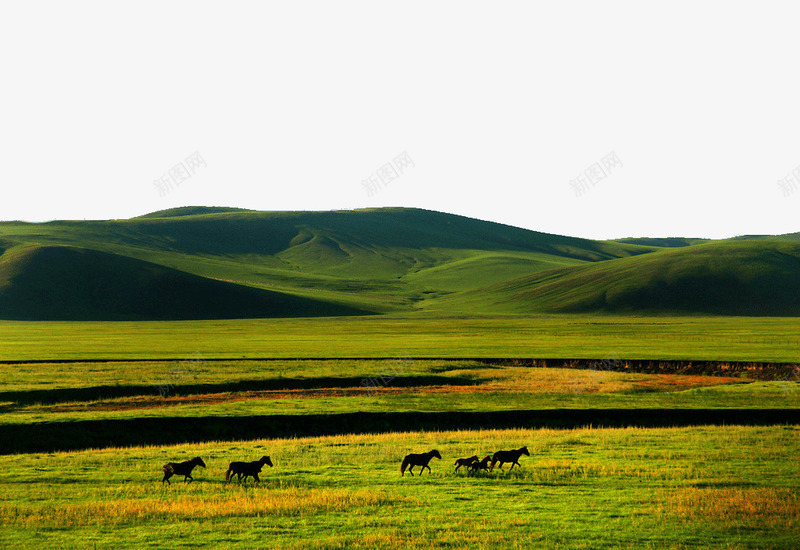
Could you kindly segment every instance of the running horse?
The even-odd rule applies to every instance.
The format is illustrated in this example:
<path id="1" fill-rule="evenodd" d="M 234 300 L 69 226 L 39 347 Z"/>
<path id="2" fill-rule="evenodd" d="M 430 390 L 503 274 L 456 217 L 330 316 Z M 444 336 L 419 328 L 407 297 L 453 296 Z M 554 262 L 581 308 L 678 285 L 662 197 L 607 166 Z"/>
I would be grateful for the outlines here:
<path id="1" fill-rule="evenodd" d="M 523 447 L 517 450 L 499 451 L 492 456 L 491 469 L 499 462 L 499 466 L 501 470 L 503 464 L 508 462 L 512 464 L 509 470 L 513 469 L 514 465 L 521 467 L 518 461 L 521 455 L 525 455 L 530 456 L 527 447 Z"/>
<path id="2" fill-rule="evenodd" d="M 179 463 L 168 463 L 163 466 L 164 478 L 162 479 L 162 483 L 166 482 L 170 484 L 169 479 L 174 475 L 184 475 L 184 482 L 189 482 L 193 481 L 193 477 L 191 475 L 192 470 L 197 466 L 207 467 L 206 465 L 200 457 L 196 457 L 191 460 Z"/>
<path id="3" fill-rule="evenodd" d="M 432 475 L 432 472 L 428 464 L 433 457 L 440 459 L 442 458 L 438 450 L 433 449 L 427 453 L 417 454 L 409 454 L 403 459 L 400 470 L 402 476 L 407 467 L 409 472 L 413 477 L 412 467 L 420 465 L 421 467 L 420 476 L 426 467 Z"/>
<path id="4" fill-rule="evenodd" d="M 487 455 L 479 461 L 477 460 L 470 465 L 473 472 L 478 472 L 476 471 L 483 470 L 488 471 L 489 467 L 489 463 L 492 457 L 491 455 Z"/>
<path id="5" fill-rule="evenodd" d="M 237 481 L 246 481 L 246 478 L 252 476 L 255 482 L 260 482 L 258 475 L 265 464 L 273 468 L 273 465 L 269 456 L 262 456 L 260 460 L 251 462 L 231 462 L 225 476 L 226 482 L 230 482 L 233 475 L 237 475 Z"/>
<path id="6" fill-rule="evenodd" d="M 463 467 L 467 468 L 471 467 L 473 463 L 479 461 L 476 455 L 466 458 L 460 458 L 456 460 L 454 464 L 456 472 L 459 468 L 463 466 Z"/>

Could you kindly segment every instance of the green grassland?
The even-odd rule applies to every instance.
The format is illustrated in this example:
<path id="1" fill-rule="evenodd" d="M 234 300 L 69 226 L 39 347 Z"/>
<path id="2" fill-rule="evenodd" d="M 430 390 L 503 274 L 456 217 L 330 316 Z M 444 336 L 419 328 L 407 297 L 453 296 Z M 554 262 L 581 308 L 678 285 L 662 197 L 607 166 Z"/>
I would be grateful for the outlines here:
<path id="1" fill-rule="evenodd" d="M 714 376 L 652 374 L 591 370 L 490 366 L 465 362 L 416 362 L 399 364 L 386 361 L 363 361 L 343 367 L 340 362 L 277 362 L 249 364 L 245 371 L 237 364 L 160 363 L 99 365 L 89 364 L 59 365 L 6 365 L 3 373 L 9 382 L 7 391 L 0 392 L 1 424 L 57 423 L 93 420 L 132 420 L 144 418 L 226 418 L 284 415 L 330 415 L 371 412 L 418 413 L 590 409 L 776 409 L 800 409 L 800 380 L 796 373 L 779 380 L 757 382 Z"/>
<path id="2" fill-rule="evenodd" d="M 239 439 L 262 435 L 353 433 L 401 426 L 411 430 L 453 424 L 468 426 L 671 425 L 763 422 L 764 411 L 773 410 L 770 422 L 793 423 L 800 408 L 800 368 L 784 365 L 768 371 L 743 369 L 728 371 L 722 363 L 706 374 L 677 374 L 681 369 L 665 364 L 658 373 L 634 373 L 629 362 L 618 360 L 583 364 L 583 368 L 536 367 L 506 361 L 393 359 L 387 360 L 237 360 L 207 361 L 197 356 L 181 361 L 99 362 L 1 364 L 0 376 L 7 382 L 0 394 L 0 446 L 7 452 L 76 449 L 117 444 L 167 443 L 202 440 L 209 437 Z M 566 414 L 583 411 L 580 416 Z"/>
<path id="3" fill-rule="evenodd" d="M 390 208 L 326 212 L 260 212 L 235 209 L 192 207 L 161 212 L 127 220 L 0 223 L 0 318 L 22 320 L 134 320 L 353 315 L 428 312 L 440 315 L 577 312 L 606 312 L 630 314 L 800 316 L 800 306 L 796 291 L 800 249 L 793 235 L 711 242 L 694 239 L 632 239 L 621 241 L 597 241 L 548 234 L 447 214 L 416 209 Z"/>
<path id="4" fill-rule="evenodd" d="M 797 492 L 800 394 L 800 250 L 797 235 L 746 237 L 717 242 L 678 238 L 596 241 L 551 235 L 437 212 L 399 208 L 328 212 L 259 212 L 240 209 L 187 207 L 124 220 L 0 224 L 0 547 L 27 548 L 725 548 L 799 548 L 800 503 Z M 532 451 L 519 471 L 454 474 L 453 459 L 524 445 Z M 223 473 L 231 460 L 255 460 L 266 453 L 276 462 L 259 485 L 224 484 Z M 208 465 L 191 484 L 161 485 L 161 464 L 200 455 Z M 399 476 L 403 455 L 439 448 L 432 476 Z"/>
<path id="5" fill-rule="evenodd" d="M 797 362 L 800 358 L 800 324 L 796 318 L 768 317 L 632 316 L 588 315 L 476 316 L 395 315 L 328 318 L 121 322 L 20 322 L 0 321 L 0 361 L 46 360 L 159 359 L 181 360 L 198 354 L 207 359 L 218 358 L 242 359 L 263 358 L 388 358 L 404 356 L 423 358 L 526 358 L 601 359 L 614 356 L 624 359 Z"/>
<path id="6" fill-rule="evenodd" d="M 725 314 L 734 310 L 746 315 L 795 315 L 800 308 L 800 245 L 795 242 L 763 242 L 732 241 L 666 250 L 656 253 L 537 273 L 488 287 L 458 294 L 438 304 L 442 309 L 491 312 L 526 313 L 538 311 L 585 312 L 599 311 Z"/>
<path id="7" fill-rule="evenodd" d="M 693 547 L 731 549 L 760 548 L 797 548 L 800 511 L 796 483 L 799 442 L 797 427 L 707 427 L 676 429 L 499 430 L 345 436 L 241 442 L 216 442 L 179 446 L 97 450 L 64 454 L 0 456 L 0 542 L 4 547 L 73 548 L 540 548 L 637 548 L 681 549 Z M 532 456 L 521 458 L 522 468 L 474 475 L 452 471 L 454 458 L 527 446 Z M 265 468 L 260 485 L 224 483 L 224 471 L 231 460 L 255 460 L 263 454 L 271 455 L 275 468 Z M 201 455 L 208 467 L 194 470 L 195 482 L 161 485 L 161 464 Z M 405 454 L 437 448 L 444 459 L 431 462 L 432 475 L 399 476 L 399 464 Z"/>
<path id="8" fill-rule="evenodd" d="M 151 264 L 250 288 L 250 292 L 268 291 L 319 302 L 318 315 L 329 315 L 332 304 L 377 313 L 414 310 L 418 303 L 435 296 L 499 282 L 498 272 L 517 277 L 535 271 L 648 252 L 652 247 L 549 235 L 498 224 L 416 209 L 382 209 L 333 212 L 261 212 L 192 208 L 164 212 L 127 220 L 77 222 L 62 221 L 39 224 L 0 222 L 0 307 L 0 318 L 52 319 L 54 314 L 21 307 L 31 295 L 53 293 L 53 286 L 59 289 L 50 308 L 67 312 L 72 320 L 106 319 L 115 302 L 104 300 L 105 295 L 143 295 L 157 307 L 169 283 Z M 187 299 L 196 305 L 195 318 L 237 317 L 207 302 L 208 293 L 198 289 Z M 161 310 L 128 311 L 130 318 L 145 319 L 168 318 L 174 313 L 167 302 Z M 47 257 L 47 266 L 62 276 L 45 279 L 28 258 Z M 283 317 L 285 312 L 266 303 L 260 309 L 262 317 Z M 93 251 L 92 265 L 77 264 L 71 259 L 87 250 Z M 69 281 L 83 280 L 96 291 L 88 296 Z M 121 271 L 129 272 L 125 279 L 114 276 Z M 68 258 L 60 248 L 70 246 Z M 430 282 L 422 275 L 430 269 Z"/>

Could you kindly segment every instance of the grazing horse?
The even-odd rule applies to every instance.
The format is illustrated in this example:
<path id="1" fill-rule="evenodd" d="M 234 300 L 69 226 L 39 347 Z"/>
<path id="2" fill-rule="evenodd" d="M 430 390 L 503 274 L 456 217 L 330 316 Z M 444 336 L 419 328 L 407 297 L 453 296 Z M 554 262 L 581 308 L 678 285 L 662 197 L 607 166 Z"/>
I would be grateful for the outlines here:
<path id="1" fill-rule="evenodd" d="M 492 457 L 491 455 L 486 455 L 482 460 L 473 462 L 470 467 L 474 473 L 480 470 L 487 470 L 488 472 L 489 467 L 489 463 Z"/>
<path id="2" fill-rule="evenodd" d="M 479 461 L 476 455 L 472 456 L 467 458 L 460 458 L 456 460 L 454 464 L 455 466 L 455 472 L 462 466 L 467 468 L 472 466 L 473 463 Z"/>
<path id="3" fill-rule="evenodd" d="M 164 477 L 162 481 L 170 484 L 169 478 L 170 478 L 174 475 L 184 475 L 185 477 L 184 482 L 188 482 L 193 481 L 193 477 L 191 475 L 192 470 L 198 465 L 205 468 L 207 466 L 200 457 L 196 457 L 191 460 L 179 463 L 168 463 L 163 466 Z"/>
<path id="4" fill-rule="evenodd" d="M 442 458 L 439 452 L 434 449 L 427 453 L 419 454 L 409 454 L 403 459 L 400 471 L 402 476 L 407 467 L 410 474 L 413 476 L 412 468 L 417 465 L 422 466 L 420 473 L 420 476 L 426 467 L 432 475 L 432 472 L 428 464 L 431 458 L 435 457 L 440 459 Z"/>
<path id="5" fill-rule="evenodd" d="M 500 469 L 502 469 L 502 465 L 507 462 L 511 462 L 511 467 L 509 471 L 512 469 L 515 464 L 520 467 L 518 460 L 522 454 L 530 456 L 527 447 L 523 447 L 517 450 L 499 451 L 493 455 L 491 463 L 491 470 L 499 462 Z"/>
<path id="6" fill-rule="evenodd" d="M 234 474 L 238 476 L 237 480 L 242 482 L 242 476 L 246 482 L 247 477 L 252 476 L 255 482 L 260 482 L 258 475 L 265 464 L 273 468 L 273 465 L 269 456 L 262 456 L 260 460 L 251 462 L 231 462 L 225 476 L 225 481 L 230 482 Z"/>

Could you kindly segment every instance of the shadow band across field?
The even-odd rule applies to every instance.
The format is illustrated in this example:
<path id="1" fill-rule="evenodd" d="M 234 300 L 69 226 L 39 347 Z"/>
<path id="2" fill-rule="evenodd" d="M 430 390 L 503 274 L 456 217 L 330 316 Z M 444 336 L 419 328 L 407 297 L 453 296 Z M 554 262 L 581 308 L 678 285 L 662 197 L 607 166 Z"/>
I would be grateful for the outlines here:
<path id="1" fill-rule="evenodd" d="M 219 417 L 171 417 L 0 425 L 0 454 L 67 451 L 95 448 L 193 443 L 208 441 L 242 440 L 350 434 L 471 429 L 536 428 L 566 429 L 589 426 L 598 427 L 671 427 L 709 425 L 800 425 L 800 409 L 544 409 L 538 410 L 477 412 L 395 412 L 378 413 L 362 412 L 328 415 L 286 415 Z"/>
<path id="2" fill-rule="evenodd" d="M 600 370 L 633 373 L 742 377 L 747 380 L 788 380 L 797 373 L 798 363 L 698 361 L 612 360 L 573 359 L 484 358 L 416 358 L 416 362 L 448 361 L 477 363 L 483 368 L 499 368 L 507 366 L 533 368 L 569 368 L 579 370 Z M 337 377 L 278 378 L 199 384 L 181 382 L 167 388 L 170 395 L 191 395 L 233 392 L 320 389 L 345 389 L 363 387 L 368 375 L 363 376 Z M 152 395 L 159 395 L 159 380 L 153 380 L 152 384 L 122 385 L 107 385 L 39 390 L 0 391 L 0 403 L 14 403 L 20 405 L 92 401 Z M 469 377 L 419 374 L 394 376 L 380 385 L 388 387 L 466 386 L 481 385 L 480 381 Z M 57 364 L 74 362 L 70 360 L 37 361 L 0 361 L 0 364 L 27 365 L 46 363 Z M 346 360 L 356 362 L 391 361 L 388 357 L 352 358 Z M 92 363 L 113 362 L 136 364 L 141 361 L 84 360 L 80 362 Z M 247 361 L 289 361 L 285 359 L 261 358 Z M 236 359 L 204 359 L 203 362 L 232 361 Z M 316 361 L 338 360 L 333 357 Z M 290 361 L 309 360 L 297 358 Z"/>
<path id="3" fill-rule="evenodd" d="M 240 392 L 325 389 L 348 389 L 364 387 L 365 377 L 314 377 L 312 378 L 280 378 L 260 380 L 247 380 L 214 384 L 194 384 L 180 383 L 166 387 L 168 395 L 197 395 Z M 151 395 L 159 395 L 159 383 L 147 385 L 111 385 L 41 390 L 5 391 L 0 392 L 0 402 L 13 402 L 19 405 L 39 403 L 44 404 L 91 401 Z M 392 377 L 391 382 L 382 385 L 393 387 L 444 386 L 471 386 L 478 385 L 479 381 L 464 377 L 428 375 Z"/>

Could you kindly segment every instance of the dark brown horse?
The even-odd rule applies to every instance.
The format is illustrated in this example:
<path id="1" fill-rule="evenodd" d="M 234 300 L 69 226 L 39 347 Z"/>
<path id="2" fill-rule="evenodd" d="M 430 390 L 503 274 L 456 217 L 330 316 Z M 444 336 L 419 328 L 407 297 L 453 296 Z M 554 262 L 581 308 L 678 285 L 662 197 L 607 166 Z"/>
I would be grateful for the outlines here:
<path id="1" fill-rule="evenodd" d="M 402 476 L 407 467 L 410 474 L 413 476 L 412 468 L 418 465 L 422 467 L 420 473 L 420 475 L 426 467 L 432 475 L 432 472 L 428 464 L 430 460 L 434 457 L 441 459 L 442 458 L 439 452 L 434 449 L 427 453 L 419 454 L 409 454 L 403 459 L 400 470 Z"/>
<path id="2" fill-rule="evenodd" d="M 196 457 L 191 460 L 179 463 L 168 463 L 163 466 L 164 477 L 161 482 L 166 482 L 170 484 L 169 479 L 174 475 L 185 475 L 184 482 L 194 481 L 191 475 L 192 470 L 197 466 L 207 467 L 206 465 L 200 457 Z"/>
<path id="3" fill-rule="evenodd" d="M 500 451 L 497 452 L 493 455 L 491 463 L 491 469 L 493 469 L 498 462 L 501 470 L 503 464 L 509 462 L 511 463 L 511 467 L 509 471 L 513 468 L 515 464 L 520 467 L 518 460 L 522 454 L 529 456 L 529 452 L 526 446 L 516 450 Z"/>
<path id="4" fill-rule="evenodd" d="M 479 461 L 477 460 L 470 465 L 473 472 L 476 472 L 480 470 L 487 470 L 488 472 L 489 467 L 489 463 L 492 457 L 491 455 L 487 455 Z"/>
<path id="5" fill-rule="evenodd" d="M 476 455 L 466 458 L 460 458 L 456 460 L 454 464 L 455 466 L 455 472 L 461 467 L 469 468 L 473 463 L 479 461 Z"/>
<path id="6" fill-rule="evenodd" d="M 269 456 L 262 456 L 260 460 L 251 462 L 231 462 L 225 476 L 226 481 L 230 482 L 233 475 L 237 475 L 237 481 L 246 481 L 247 477 L 252 476 L 255 482 L 260 482 L 258 475 L 265 464 L 273 468 L 273 465 Z"/>

